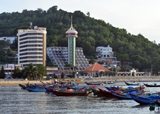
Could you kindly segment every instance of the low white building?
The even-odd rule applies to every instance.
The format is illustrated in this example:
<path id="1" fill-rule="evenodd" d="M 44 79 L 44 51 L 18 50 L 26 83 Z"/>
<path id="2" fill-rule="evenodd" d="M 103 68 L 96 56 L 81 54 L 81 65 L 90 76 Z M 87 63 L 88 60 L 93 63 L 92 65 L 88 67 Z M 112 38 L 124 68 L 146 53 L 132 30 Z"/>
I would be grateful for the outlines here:
<path id="1" fill-rule="evenodd" d="M 13 44 L 13 43 L 16 37 L 14 36 L 12 37 L 0 37 L 0 41 L 1 40 L 7 41 L 9 44 Z"/>
<path id="2" fill-rule="evenodd" d="M 103 65 L 110 64 L 112 66 L 117 66 L 117 64 L 120 64 L 120 61 L 117 61 L 117 58 L 113 56 L 114 54 L 114 52 L 113 52 L 111 47 L 109 45 L 106 47 L 102 46 L 98 46 L 96 49 L 96 52 L 97 62 L 102 62 L 105 64 Z"/>

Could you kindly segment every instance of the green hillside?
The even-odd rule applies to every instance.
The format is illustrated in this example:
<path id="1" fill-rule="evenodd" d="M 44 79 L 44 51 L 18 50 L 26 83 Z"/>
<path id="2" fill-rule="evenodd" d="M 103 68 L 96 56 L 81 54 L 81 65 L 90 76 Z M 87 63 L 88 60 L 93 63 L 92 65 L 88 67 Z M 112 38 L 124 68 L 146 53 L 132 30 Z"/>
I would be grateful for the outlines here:
<path id="1" fill-rule="evenodd" d="M 109 45 L 113 48 L 114 54 L 117 58 L 117 59 L 123 63 L 126 62 L 133 62 L 132 67 L 137 68 L 141 71 L 145 70 L 146 69 L 151 69 L 152 64 L 153 65 L 153 69 L 156 74 L 158 72 L 160 68 L 159 63 L 160 65 L 160 46 L 150 41 L 142 35 L 141 34 L 135 35 L 132 34 L 127 32 L 127 30 L 114 27 L 110 24 L 103 21 L 104 20 L 99 20 L 92 18 L 88 15 L 80 11 L 76 11 L 73 13 L 68 12 L 61 9 L 58 10 L 58 6 L 54 6 L 45 11 L 41 9 L 38 9 L 34 11 L 32 10 L 23 10 L 22 13 L 17 12 L 7 13 L 3 12 L 5 13 L 0 14 L 0 37 L 5 36 L 16 36 L 17 32 L 18 29 L 27 28 L 29 28 L 29 23 L 32 22 L 33 26 L 46 27 L 47 29 L 47 46 L 67 46 L 67 39 L 65 36 L 65 32 L 69 29 L 70 25 L 70 18 L 72 14 L 73 20 L 73 24 L 74 28 L 78 31 L 78 36 L 76 44 L 78 47 L 82 47 L 84 51 L 84 53 L 89 59 L 95 58 L 95 48 L 98 46 L 105 46 Z"/>

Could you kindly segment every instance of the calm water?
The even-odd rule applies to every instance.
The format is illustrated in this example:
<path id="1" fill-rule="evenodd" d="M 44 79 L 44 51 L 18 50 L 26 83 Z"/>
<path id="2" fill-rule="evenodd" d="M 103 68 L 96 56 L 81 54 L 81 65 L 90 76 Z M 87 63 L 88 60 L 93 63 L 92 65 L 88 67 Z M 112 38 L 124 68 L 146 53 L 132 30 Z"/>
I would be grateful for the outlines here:
<path id="1" fill-rule="evenodd" d="M 151 113 L 149 110 L 149 106 L 140 106 L 139 104 L 132 100 L 119 100 L 115 98 L 110 99 L 104 98 L 98 98 L 91 95 L 87 97 L 61 97 L 55 96 L 52 94 L 40 93 L 36 93 L 30 92 L 23 90 L 18 86 L 4 86 L 0 88 L 0 114 L 153 114 L 157 113 L 153 111 Z M 158 88 L 155 89 L 147 88 L 147 90 L 156 91 L 158 91 Z M 121 82 L 120 85 L 122 84 L 123 85 Z"/>

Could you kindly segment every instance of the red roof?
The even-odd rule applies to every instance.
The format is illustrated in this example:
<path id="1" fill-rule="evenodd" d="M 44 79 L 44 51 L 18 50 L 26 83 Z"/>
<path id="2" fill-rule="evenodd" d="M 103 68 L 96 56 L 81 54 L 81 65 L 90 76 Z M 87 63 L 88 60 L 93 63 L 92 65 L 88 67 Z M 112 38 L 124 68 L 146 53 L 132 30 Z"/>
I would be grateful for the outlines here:
<path id="1" fill-rule="evenodd" d="M 109 71 L 109 70 L 98 63 L 97 62 L 95 63 L 84 70 L 84 72 L 91 72 L 104 71 Z"/>

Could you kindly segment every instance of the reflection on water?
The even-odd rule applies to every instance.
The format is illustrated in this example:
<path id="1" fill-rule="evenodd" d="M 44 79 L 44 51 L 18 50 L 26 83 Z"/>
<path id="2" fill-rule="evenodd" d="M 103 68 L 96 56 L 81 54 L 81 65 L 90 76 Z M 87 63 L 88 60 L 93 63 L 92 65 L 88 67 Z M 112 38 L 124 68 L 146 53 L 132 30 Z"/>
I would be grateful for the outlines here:
<path id="1" fill-rule="evenodd" d="M 5 86 L 0 89 L 0 114 L 29 114 L 27 113 L 34 114 L 136 114 L 152 114 L 156 112 L 150 112 L 149 110 L 149 106 L 142 106 L 132 100 L 119 100 L 115 98 L 98 98 L 94 96 L 82 97 L 61 97 L 55 96 L 52 94 L 48 94 L 41 92 L 40 93 L 28 92 L 24 90 L 20 89 L 20 87 L 18 86 Z"/>

